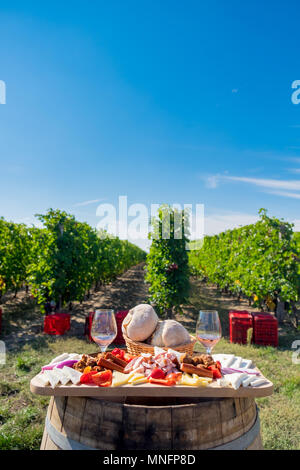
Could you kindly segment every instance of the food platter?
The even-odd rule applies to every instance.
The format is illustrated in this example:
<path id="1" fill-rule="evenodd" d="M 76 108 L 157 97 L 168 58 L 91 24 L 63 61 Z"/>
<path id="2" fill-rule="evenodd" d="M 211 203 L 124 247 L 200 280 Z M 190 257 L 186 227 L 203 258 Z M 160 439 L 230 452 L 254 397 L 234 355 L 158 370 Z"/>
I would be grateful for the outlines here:
<path id="1" fill-rule="evenodd" d="M 129 397 L 163 397 L 200 398 L 265 397 L 273 394 L 273 385 L 256 367 L 251 360 L 232 354 L 204 354 L 193 352 L 184 352 L 169 348 L 154 346 L 153 352 L 139 352 L 135 354 L 130 354 L 127 349 L 116 348 L 111 351 L 90 354 L 64 353 L 53 359 L 49 364 L 42 366 L 42 370 L 30 381 L 30 388 L 33 393 L 46 396 L 94 397 L 105 399 L 117 399 Z"/>
<path id="2" fill-rule="evenodd" d="M 116 397 L 207 397 L 217 397 L 221 398 L 240 397 L 248 397 L 253 398 L 270 396 L 273 392 L 273 384 L 266 379 L 266 383 L 258 387 L 241 387 L 235 391 L 233 388 L 219 386 L 216 382 L 214 382 L 205 387 L 189 386 L 177 385 L 170 387 L 148 383 L 144 384 L 134 385 L 128 384 L 117 387 L 99 387 L 96 385 L 88 385 L 84 384 L 74 385 L 57 385 L 54 389 L 50 386 L 44 386 L 37 374 L 30 382 L 30 389 L 32 393 L 45 396 L 59 396 L 96 397 L 102 399 L 108 399 Z"/>
<path id="3" fill-rule="evenodd" d="M 60 396 L 94 397 L 110 399 L 120 397 L 206 397 L 218 398 L 247 397 L 252 398 L 270 396 L 273 392 L 273 384 L 248 360 L 228 354 L 218 354 L 213 356 L 180 354 L 173 350 L 163 351 L 158 348 L 157 355 L 144 354 L 130 358 L 126 368 L 120 366 L 127 363 L 111 353 L 106 353 L 105 360 L 102 354 L 84 355 L 80 356 L 76 354 L 69 355 L 65 354 L 53 360 L 58 361 L 63 358 L 63 362 L 53 362 L 43 367 L 42 371 L 31 380 L 30 387 L 32 392 L 39 395 Z M 159 364 L 173 368 L 176 357 L 181 359 L 176 365 L 181 372 L 174 375 L 178 378 L 171 385 L 165 380 L 155 380 L 153 374 L 160 370 L 154 367 Z M 85 370 L 87 364 L 93 365 L 97 370 L 102 363 L 106 372 L 94 373 L 93 378 L 89 376 L 92 372 L 83 373 L 79 372 Z M 194 365 L 197 361 L 208 360 L 214 364 L 219 364 L 221 373 L 211 371 L 211 366 L 207 368 L 202 364 Z M 109 373 L 112 377 L 112 381 L 108 383 L 94 382 L 95 376 Z M 240 377 L 245 376 L 244 380 L 251 381 L 251 385 L 246 386 L 241 381 L 236 384 L 234 376 Z M 150 367 L 151 373 L 147 378 L 142 374 L 135 373 L 148 370 L 143 366 Z M 236 364 L 243 369 L 229 369 L 224 366 L 228 364 Z M 69 367 L 58 370 L 57 365 L 74 364 L 74 369 Z M 67 374 L 71 374 L 70 379 L 60 380 L 56 377 L 64 376 L 65 369 Z M 221 378 L 217 380 L 206 376 L 210 374 L 213 378 L 214 373 Z M 192 375 L 194 370 L 202 377 Z M 122 350 L 116 349 L 115 354 L 120 354 Z M 52 383 L 51 374 L 57 379 Z M 50 381 L 47 379 L 50 372 Z M 254 385 L 257 380 L 259 385 Z M 107 367 L 115 370 L 107 370 Z M 88 378 L 88 381 L 82 379 Z"/>

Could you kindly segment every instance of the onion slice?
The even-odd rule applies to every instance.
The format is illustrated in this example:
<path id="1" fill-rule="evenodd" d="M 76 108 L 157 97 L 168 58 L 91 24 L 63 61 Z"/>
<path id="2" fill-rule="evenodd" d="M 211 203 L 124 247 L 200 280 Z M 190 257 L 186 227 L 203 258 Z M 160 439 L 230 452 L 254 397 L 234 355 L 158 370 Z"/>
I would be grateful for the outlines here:
<path id="1" fill-rule="evenodd" d="M 221 368 L 221 371 L 223 375 L 226 374 L 231 374 L 237 372 L 250 374 L 248 375 L 260 375 L 259 372 L 251 371 L 248 369 L 238 369 L 227 367 L 223 368 Z"/>
<path id="2" fill-rule="evenodd" d="M 42 371 L 47 370 L 51 370 L 55 368 L 57 368 L 62 369 L 64 366 L 71 367 L 76 363 L 79 361 L 77 360 L 67 360 L 57 363 L 50 364 L 42 367 Z"/>

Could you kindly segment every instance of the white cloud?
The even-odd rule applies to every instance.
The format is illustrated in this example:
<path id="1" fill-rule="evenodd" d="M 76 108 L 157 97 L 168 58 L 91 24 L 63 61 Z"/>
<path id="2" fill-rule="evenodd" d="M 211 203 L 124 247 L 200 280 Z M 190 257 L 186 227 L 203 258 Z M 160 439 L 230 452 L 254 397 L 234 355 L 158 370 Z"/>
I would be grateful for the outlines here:
<path id="1" fill-rule="evenodd" d="M 293 190 L 300 191 L 300 180 L 276 180 L 272 179 L 254 178 L 243 177 L 227 176 L 222 176 L 222 180 L 229 181 L 233 181 L 251 184 L 262 187 L 266 188 L 270 188 L 288 190 Z"/>
<path id="2" fill-rule="evenodd" d="M 105 199 L 96 199 L 94 200 L 90 200 L 81 202 L 74 204 L 74 207 L 78 207 L 85 206 L 92 204 L 94 204 L 104 200 Z"/>
<path id="3" fill-rule="evenodd" d="M 206 182 L 206 186 L 211 189 L 215 189 L 218 185 L 219 181 L 219 175 L 213 175 L 208 177 L 207 176 Z"/>
<path id="4" fill-rule="evenodd" d="M 300 163 L 300 158 L 298 157 L 290 157 L 285 160 L 296 163 Z M 300 150 L 300 147 L 299 148 Z"/>
<path id="5" fill-rule="evenodd" d="M 267 189 L 289 190 L 296 191 L 300 191 L 300 180 L 279 180 L 275 179 L 253 178 L 237 176 L 233 176 L 223 175 L 218 174 L 216 175 L 212 175 L 206 178 L 206 185 L 208 188 L 215 189 L 220 182 L 234 182 L 250 184 Z M 293 171 L 300 174 L 300 170 L 297 169 Z"/>
<path id="6" fill-rule="evenodd" d="M 252 224 L 258 221 L 259 217 L 255 215 L 245 213 L 235 212 L 228 212 L 226 213 L 217 214 L 217 213 L 206 216 L 205 215 L 204 228 L 205 235 L 214 235 L 222 232 L 229 229 L 237 228 L 241 226 Z"/>
<path id="7" fill-rule="evenodd" d="M 294 224 L 294 231 L 300 231 L 300 220 L 298 219 L 294 219 L 296 220 L 293 220 L 290 222 Z"/>
<path id="8" fill-rule="evenodd" d="M 292 198 L 296 199 L 300 199 L 300 193 L 295 193 L 284 191 L 270 191 L 269 194 L 271 194 L 284 197 Z"/>
<path id="9" fill-rule="evenodd" d="M 204 231 L 205 235 L 213 235 L 218 234 L 224 231 L 256 223 L 259 219 L 259 215 L 253 215 L 248 213 L 236 212 L 224 212 L 220 211 L 220 213 L 215 213 L 205 216 L 204 225 Z M 300 231 L 300 219 L 296 219 L 292 220 L 288 220 L 288 222 L 295 224 L 294 231 Z"/>
<path id="10" fill-rule="evenodd" d="M 20 217 L 14 218 L 14 222 L 17 223 L 24 224 L 28 226 L 33 226 L 39 228 L 43 228 L 43 223 L 33 216 L 26 216 L 24 217 Z"/>

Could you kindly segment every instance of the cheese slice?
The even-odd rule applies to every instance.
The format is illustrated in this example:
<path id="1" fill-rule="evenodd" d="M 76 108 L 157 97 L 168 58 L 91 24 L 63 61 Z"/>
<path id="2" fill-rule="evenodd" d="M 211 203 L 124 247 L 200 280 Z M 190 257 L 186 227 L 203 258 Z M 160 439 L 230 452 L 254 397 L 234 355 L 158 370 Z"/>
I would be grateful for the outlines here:
<path id="1" fill-rule="evenodd" d="M 221 387 L 225 387 L 229 385 L 229 381 L 228 383 L 224 377 L 217 379 L 217 385 Z"/>
<path id="2" fill-rule="evenodd" d="M 51 370 L 46 370 L 43 372 L 43 376 L 44 374 L 46 379 L 47 378 L 49 381 L 52 387 L 53 388 L 59 384 L 60 380 L 57 374 L 53 373 L 53 371 Z"/>
<path id="3" fill-rule="evenodd" d="M 243 360 L 240 366 L 241 369 L 246 369 L 250 368 L 248 369 L 252 368 L 253 365 L 252 360 L 248 360 L 244 359 Z"/>
<path id="4" fill-rule="evenodd" d="M 72 383 L 76 385 L 77 384 L 80 382 L 80 378 L 82 374 L 78 371 L 70 367 L 64 366 L 62 370 L 65 375 L 72 381 Z"/>
<path id="5" fill-rule="evenodd" d="M 131 382 L 131 385 L 136 385 L 144 383 L 147 383 L 147 379 L 145 376 L 139 379 L 137 379 Z"/>
<path id="6" fill-rule="evenodd" d="M 180 380 L 178 384 L 180 385 L 191 386 L 207 386 L 212 380 L 212 379 L 200 377 L 196 374 L 191 375 L 187 373 L 183 373 Z"/>
<path id="7" fill-rule="evenodd" d="M 69 354 L 68 353 L 64 353 L 60 355 L 53 359 L 50 363 L 51 364 L 58 363 L 68 359 L 69 358 Z"/>
<path id="8" fill-rule="evenodd" d="M 52 368 L 52 373 L 56 376 L 57 376 L 59 380 L 62 385 L 66 385 L 70 380 L 70 379 L 63 370 L 58 368 L 54 368 L 53 370 Z"/>
<path id="9" fill-rule="evenodd" d="M 183 373 L 179 382 L 179 385 L 193 386 L 197 386 L 199 383 L 198 378 L 192 376 L 192 375 L 185 373 Z"/>
<path id="10" fill-rule="evenodd" d="M 128 379 L 128 383 L 130 379 L 136 375 L 138 374 L 134 371 L 131 371 L 128 375 L 127 373 Z M 139 374 L 137 375 L 141 375 L 143 374 Z"/>
<path id="11" fill-rule="evenodd" d="M 38 375 L 39 380 L 43 383 L 44 386 L 48 385 L 50 382 L 49 383 L 49 378 L 43 373 L 42 373 Z"/>
<path id="12" fill-rule="evenodd" d="M 246 377 L 247 379 L 247 374 L 245 373 L 235 373 L 231 374 L 226 374 L 224 377 L 227 384 L 229 384 L 236 390 L 239 388 L 242 382 Z"/>
<path id="13" fill-rule="evenodd" d="M 222 367 L 230 367 L 232 365 L 236 358 L 233 354 L 228 354 L 230 355 L 226 355 L 223 360 L 220 361 L 222 365 Z"/>
<path id="14" fill-rule="evenodd" d="M 69 355 L 68 361 L 69 360 L 77 360 L 79 361 L 82 357 L 83 356 L 77 353 L 72 353 L 70 354 Z"/>
<path id="15" fill-rule="evenodd" d="M 112 387 L 121 386 L 125 384 L 127 384 L 131 374 L 124 374 L 118 371 L 115 371 L 113 372 Z"/>
<path id="16" fill-rule="evenodd" d="M 257 380 L 257 376 L 253 375 L 248 375 L 242 382 L 242 386 L 245 387 L 249 386 L 252 382 Z"/>
<path id="17" fill-rule="evenodd" d="M 131 384 L 136 381 L 141 379 L 145 378 L 144 374 L 140 374 L 136 373 L 134 374 L 129 378 L 128 383 L 132 383 Z"/>
<path id="18" fill-rule="evenodd" d="M 243 360 L 242 357 L 237 356 L 234 361 L 231 365 L 230 367 L 232 368 L 239 369 L 241 365 Z"/>
<path id="19" fill-rule="evenodd" d="M 249 384 L 253 387 L 256 387 L 261 385 L 267 383 L 267 380 L 265 379 L 260 378 L 262 379 L 260 379 L 256 378 L 256 380 L 251 382 L 251 384 Z"/>
<path id="20" fill-rule="evenodd" d="M 213 379 L 206 377 L 201 377 L 196 374 L 193 374 L 193 378 L 197 379 L 198 383 L 197 385 L 200 386 L 206 386 L 210 383 L 211 383 Z"/>

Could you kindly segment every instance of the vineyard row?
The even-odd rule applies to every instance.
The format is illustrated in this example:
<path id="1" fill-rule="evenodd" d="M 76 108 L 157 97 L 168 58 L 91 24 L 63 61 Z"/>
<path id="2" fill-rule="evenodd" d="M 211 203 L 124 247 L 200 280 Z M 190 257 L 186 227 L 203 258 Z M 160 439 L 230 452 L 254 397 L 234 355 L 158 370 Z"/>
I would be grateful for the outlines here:
<path id="1" fill-rule="evenodd" d="M 278 306 L 284 304 L 286 310 L 295 314 L 296 310 L 296 303 L 299 298 L 299 246 L 296 235 L 293 231 L 293 225 L 278 219 L 268 217 L 267 213 L 263 208 L 260 212 L 260 219 L 257 223 L 236 229 L 226 231 L 214 236 L 206 236 L 202 248 L 190 252 L 189 259 L 190 267 L 193 274 L 216 285 L 223 290 L 238 297 L 247 297 L 254 307 L 265 308 L 275 312 Z"/>
<path id="2" fill-rule="evenodd" d="M 43 310 L 45 304 L 50 301 L 55 302 L 60 309 L 66 302 L 81 301 L 93 286 L 97 287 L 101 284 L 109 282 L 126 270 L 144 260 L 146 256 L 145 252 L 135 245 L 125 240 L 110 236 L 105 232 L 98 232 L 86 223 L 78 222 L 74 217 L 62 211 L 50 209 L 47 214 L 37 216 L 44 228 L 30 227 L 23 224 L 17 224 L 0 219 L 0 298 L 8 291 L 18 291 L 24 284 L 30 288 L 32 294 L 37 300 Z"/>

